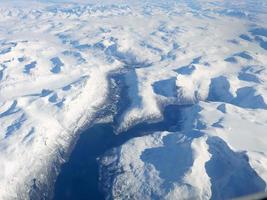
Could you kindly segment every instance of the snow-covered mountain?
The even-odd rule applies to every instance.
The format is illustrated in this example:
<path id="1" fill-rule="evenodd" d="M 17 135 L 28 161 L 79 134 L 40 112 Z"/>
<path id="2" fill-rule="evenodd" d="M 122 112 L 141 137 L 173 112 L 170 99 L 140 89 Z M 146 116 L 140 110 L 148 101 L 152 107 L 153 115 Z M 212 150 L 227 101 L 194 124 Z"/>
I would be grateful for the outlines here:
<path id="1" fill-rule="evenodd" d="M 127 1 L 48 1 L 0 1 L 0 179 L 0 199 L 31 199 L 33 195 L 45 198 L 51 198 L 55 179 L 81 129 L 98 122 L 112 120 L 112 116 L 106 115 L 105 110 L 117 114 L 115 126 L 116 134 L 122 134 L 144 122 L 155 123 L 168 120 L 164 114 L 168 105 L 180 105 L 178 111 L 171 107 L 171 113 L 179 115 L 175 123 L 162 129 L 145 132 L 108 151 L 99 158 L 101 186 L 107 199 L 225 199 L 265 191 L 267 182 L 267 4 L 264 0 L 212 0 Z M 127 90 L 124 109 L 116 108 L 113 96 L 114 90 L 111 78 L 112 74 L 123 74 Z"/>

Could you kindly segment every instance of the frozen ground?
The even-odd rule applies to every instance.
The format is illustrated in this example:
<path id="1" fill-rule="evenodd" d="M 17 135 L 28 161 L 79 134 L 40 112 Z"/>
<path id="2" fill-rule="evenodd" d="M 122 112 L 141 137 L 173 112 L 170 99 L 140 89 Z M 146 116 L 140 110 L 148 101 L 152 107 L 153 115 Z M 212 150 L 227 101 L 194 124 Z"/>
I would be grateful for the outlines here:
<path id="1" fill-rule="evenodd" d="M 78 130 L 86 124 L 92 124 L 110 102 L 111 88 L 110 74 L 123 71 L 127 88 L 127 101 L 122 108 L 114 111 L 116 114 L 114 132 L 122 134 L 144 122 L 155 123 L 162 121 L 165 106 L 170 104 L 189 105 L 179 111 L 182 118 L 176 124 L 182 124 L 179 130 L 172 126 L 142 134 L 106 152 L 99 158 L 101 186 L 108 199 L 204 199 L 226 199 L 266 190 L 267 178 L 267 23 L 267 3 L 263 0 L 212 0 L 149 1 L 104 1 L 100 4 L 93 1 L 26 1 L 0 1 L 0 176 L 0 199 L 28 199 L 37 193 L 44 197 L 50 197 L 56 175 L 72 144 L 78 136 Z"/>

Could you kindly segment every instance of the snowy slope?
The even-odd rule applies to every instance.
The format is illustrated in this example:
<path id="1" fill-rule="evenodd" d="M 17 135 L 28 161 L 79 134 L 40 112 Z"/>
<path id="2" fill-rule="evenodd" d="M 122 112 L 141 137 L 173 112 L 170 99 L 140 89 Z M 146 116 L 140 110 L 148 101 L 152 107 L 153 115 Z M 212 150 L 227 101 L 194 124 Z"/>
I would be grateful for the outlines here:
<path id="1" fill-rule="evenodd" d="M 110 89 L 108 75 L 123 69 L 127 70 L 126 81 L 130 101 L 128 107 L 122 111 L 117 128 L 118 133 L 127 130 L 143 121 L 153 122 L 162 120 L 164 107 L 169 104 L 189 105 L 181 111 L 183 118 L 181 130 L 158 131 L 142 137 L 132 139 L 125 144 L 106 153 L 100 158 L 102 184 L 107 198 L 124 199 L 172 199 L 176 198 L 223 199 L 266 190 L 267 178 L 267 52 L 267 4 L 264 0 L 250 1 L 210 0 L 184 1 L 105 1 L 98 3 L 91 1 L 48 1 L 33 1 L 29 6 L 21 1 L 0 2 L 0 170 L 0 199 L 29 199 L 34 192 L 43 191 L 43 196 L 51 195 L 53 181 L 72 143 L 78 137 L 78 130 L 86 124 L 92 124 L 99 111 L 107 104 Z"/>
<path id="2" fill-rule="evenodd" d="M 167 103 L 194 104 L 188 108 L 184 110 L 184 125 L 181 131 L 177 132 L 161 132 L 134 139 L 111 151 L 101 158 L 103 186 L 109 198 L 124 199 L 224 199 L 236 197 L 266 190 L 266 154 L 267 150 L 266 119 L 266 55 L 266 12 L 257 17 L 258 11 L 236 11 L 233 4 L 233 8 L 217 7 L 212 10 L 196 10 L 187 7 L 168 17 L 153 33 L 151 38 L 156 37 L 161 38 L 154 41 L 146 40 L 149 45 L 161 58 L 148 68 L 135 69 L 136 79 L 129 81 L 130 88 L 136 88 L 135 84 L 138 79 L 138 91 L 132 90 L 130 94 L 132 99 L 138 94 L 138 100 L 133 100 L 132 105 L 125 114 L 122 120 L 121 129 L 128 128 L 145 119 L 161 118 L 161 107 Z M 163 14 L 162 19 L 167 15 Z"/>

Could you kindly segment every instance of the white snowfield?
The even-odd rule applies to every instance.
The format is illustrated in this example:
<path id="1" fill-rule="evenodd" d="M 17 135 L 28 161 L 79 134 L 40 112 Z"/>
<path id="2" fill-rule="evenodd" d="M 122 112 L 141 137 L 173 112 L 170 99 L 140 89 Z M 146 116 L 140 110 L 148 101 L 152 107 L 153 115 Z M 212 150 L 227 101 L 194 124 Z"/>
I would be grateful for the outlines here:
<path id="1" fill-rule="evenodd" d="M 32 187 L 42 188 L 44 192 L 51 192 L 51 184 L 58 172 L 58 166 L 64 162 L 63 158 L 72 143 L 78 136 L 78 129 L 85 125 L 93 123 L 95 115 L 105 105 L 109 95 L 109 86 L 108 75 L 124 68 L 131 68 L 126 77 L 130 105 L 121 116 L 118 132 L 124 131 L 145 120 L 153 121 L 161 120 L 164 107 L 169 104 L 189 105 L 181 111 L 183 122 L 181 131 L 167 130 L 132 139 L 125 144 L 106 153 L 100 158 L 102 184 L 108 199 L 226 199 L 266 190 L 267 180 L 267 2 L 263 0 L 223 0 L 141 1 L 107 1 L 100 3 L 89 1 L 77 1 L 61 3 L 42 1 L 0 1 L 0 199 L 29 199 Z"/>

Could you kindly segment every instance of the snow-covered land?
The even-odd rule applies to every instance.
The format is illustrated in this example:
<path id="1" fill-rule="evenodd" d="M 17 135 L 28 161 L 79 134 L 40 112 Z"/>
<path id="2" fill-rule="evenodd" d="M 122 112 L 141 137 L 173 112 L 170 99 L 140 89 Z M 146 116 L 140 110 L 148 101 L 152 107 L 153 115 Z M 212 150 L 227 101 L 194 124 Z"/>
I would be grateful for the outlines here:
<path id="1" fill-rule="evenodd" d="M 127 88 L 128 102 L 118 119 L 116 130 L 119 134 L 145 121 L 153 123 L 163 120 L 164 106 L 172 104 L 181 105 L 180 119 L 181 128 L 169 127 L 162 131 L 154 131 L 129 140 L 124 144 L 107 152 L 99 159 L 101 183 L 107 199 L 225 199 L 265 191 L 267 182 L 267 2 L 263 0 L 229 0 L 129 1 L 60 1 L 16 1 L 0 1 L 0 199 L 28 199 L 37 192 L 48 198 L 53 190 L 53 182 L 73 142 L 77 139 L 80 127 L 92 124 L 109 101 L 111 91 L 109 75 L 123 71 Z"/>

